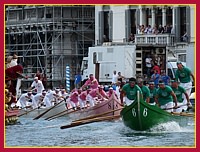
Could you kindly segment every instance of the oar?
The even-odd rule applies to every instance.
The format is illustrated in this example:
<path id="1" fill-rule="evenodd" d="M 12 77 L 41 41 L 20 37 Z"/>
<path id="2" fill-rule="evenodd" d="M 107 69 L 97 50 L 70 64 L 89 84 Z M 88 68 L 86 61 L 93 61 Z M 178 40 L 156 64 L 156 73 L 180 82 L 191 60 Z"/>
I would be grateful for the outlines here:
<path id="1" fill-rule="evenodd" d="M 41 108 L 39 107 L 41 106 L 37 107 L 28 111 L 23 113 L 17 116 L 19 117 L 27 114 L 35 110 Z"/>
<path id="2" fill-rule="evenodd" d="M 92 119 L 90 119 L 82 121 L 78 121 L 74 123 L 68 124 L 70 125 L 61 126 L 60 129 L 65 129 L 78 126 L 91 123 L 96 122 L 107 120 L 115 119 L 116 118 L 120 118 L 120 115 L 116 115 L 114 116 L 100 117 Z"/>
<path id="3" fill-rule="evenodd" d="M 81 110 L 79 109 L 73 111 L 67 112 L 69 110 L 74 108 L 71 108 L 67 110 L 62 112 L 62 114 L 60 115 L 55 116 L 47 120 L 51 120 L 62 116 L 65 115 L 79 111 Z M 66 112 L 68 113 L 65 113 Z"/>
<path id="4" fill-rule="evenodd" d="M 176 108 L 174 107 L 168 108 L 164 108 L 161 110 L 166 110 L 175 109 L 179 108 L 183 106 L 187 106 L 187 104 L 185 104 L 183 105 L 177 106 Z"/>
<path id="5" fill-rule="evenodd" d="M 47 120 L 60 115 L 74 108 L 69 108 L 71 109 L 67 109 L 52 116 L 45 118 L 45 120 Z"/>
<path id="6" fill-rule="evenodd" d="M 73 122 L 85 120 L 99 117 L 113 112 L 123 109 L 124 108 L 120 108 L 118 109 L 112 110 L 102 113 L 94 115 L 89 116 L 84 118 L 72 121 Z"/>
<path id="7" fill-rule="evenodd" d="M 194 114 L 192 113 L 188 113 L 182 112 L 178 113 L 180 112 L 172 112 L 170 113 L 174 115 L 185 116 L 190 117 L 194 117 Z"/>
<path id="8" fill-rule="evenodd" d="M 53 106 L 42 113 L 34 118 L 33 120 L 39 119 L 41 117 L 51 110 L 64 101 L 66 100 L 63 100 Z"/>

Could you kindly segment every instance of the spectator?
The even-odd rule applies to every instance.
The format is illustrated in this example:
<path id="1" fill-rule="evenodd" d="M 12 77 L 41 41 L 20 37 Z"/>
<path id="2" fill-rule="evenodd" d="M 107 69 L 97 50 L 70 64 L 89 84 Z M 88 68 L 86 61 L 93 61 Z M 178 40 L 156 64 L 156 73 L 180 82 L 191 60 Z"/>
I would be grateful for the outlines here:
<path id="1" fill-rule="evenodd" d="M 188 37 L 189 39 L 187 32 L 185 31 L 183 36 L 181 37 L 181 41 L 184 42 L 188 42 Z"/>
<path id="2" fill-rule="evenodd" d="M 158 87 L 158 83 L 160 78 L 160 74 L 158 74 L 157 70 L 154 70 L 154 73 L 151 77 L 151 78 L 154 83 L 156 88 Z"/>
<path id="3" fill-rule="evenodd" d="M 161 24 L 160 24 L 158 28 L 158 32 L 159 34 L 163 34 L 164 33 L 164 29 Z"/>
<path id="4" fill-rule="evenodd" d="M 79 72 L 77 73 L 79 74 L 75 75 L 75 80 L 74 85 L 75 83 L 75 88 L 79 88 L 82 80 L 82 78 Z"/>
<path id="5" fill-rule="evenodd" d="M 146 59 L 145 60 L 147 71 L 147 76 L 150 77 L 151 76 L 152 62 L 152 57 L 151 59 L 150 54 L 148 54 Z"/>
<path id="6" fill-rule="evenodd" d="M 40 70 L 37 70 L 37 72 L 34 77 L 38 77 L 38 80 L 41 80 L 42 78 L 42 73 L 41 75 Z"/>
<path id="7" fill-rule="evenodd" d="M 152 71 L 155 71 L 155 69 L 160 76 L 160 67 L 156 64 L 158 63 L 154 63 L 154 65 L 152 69 Z"/>
<path id="8" fill-rule="evenodd" d="M 161 74 L 161 79 L 164 83 L 165 85 L 169 85 L 170 79 L 171 78 L 167 75 L 166 75 L 165 71 L 162 71 Z"/>
<path id="9" fill-rule="evenodd" d="M 117 81 L 118 76 L 116 71 L 114 69 L 112 79 L 112 85 L 114 85 L 118 82 Z"/>
<path id="10" fill-rule="evenodd" d="M 128 40 L 130 42 L 135 42 L 135 37 L 133 33 L 131 33 Z"/>

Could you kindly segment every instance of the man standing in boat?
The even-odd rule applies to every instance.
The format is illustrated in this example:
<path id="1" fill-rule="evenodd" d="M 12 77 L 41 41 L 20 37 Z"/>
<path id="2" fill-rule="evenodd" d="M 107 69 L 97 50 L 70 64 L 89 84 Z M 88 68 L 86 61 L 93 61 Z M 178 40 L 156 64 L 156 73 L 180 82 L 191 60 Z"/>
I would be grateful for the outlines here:
<path id="1" fill-rule="evenodd" d="M 42 93 L 43 89 L 44 91 L 45 89 L 41 80 L 38 79 L 38 77 L 35 77 L 33 83 L 31 85 L 30 89 L 35 89 L 33 90 L 37 93 Z"/>
<path id="2" fill-rule="evenodd" d="M 99 84 L 97 80 L 93 75 L 94 74 L 91 74 L 90 73 L 89 78 L 82 87 L 82 89 L 86 88 L 97 89 Z"/>
<path id="3" fill-rule="evenodd" d="M 177 82 L 179 79 L 180 83 L 180 87 L 181 86 L 186 89 L 187 94 L 189 95 L 187 96 L 190 96 L 192 88 L 191 76 L 193 80 L 194 85 L 195 83 L 195 78 L 190 69 L 186 67 L 185 68 L 179 60 L 177 63 L 177 66 L 178 68 L 175 74 L 175 78 Z M 184 95 L 184 101 L 187 101 L 186 97 Z M 185 102 L 184 104 L 186 104 Z"/>
<path id="4" fill-rule="evenodd" d="M 142 92 L 139 86 L 137 85 L 136 84 L 136 79 L 134 78 L 130 78 L 129 81 L 129 83 L 124 85 L 122 88 L 123 102 L 126 103 L 124 104 L 128 106 L 130 105 L 134 102 L 137 97 L 137 92 L 139 91 L 141 95 L 142 98 Z"/>
<path id="5" fill-rule="evenodd" d="M 175 109 L 174 111 L 176 112 L 180 112 L 185 111 L 187 110 L 187 106 L 190 106 L 191 104 L 189 98 L 189 97 L 185 89 L 185 88 L 182 87 L 177 84 L 179 83 L 175 80 L 171 80 L 171 86 L 177 98 L 178 103 L 177 104 L 180 108 Z M 182 97 L 183 97 L 183 95 L 185 96 L 186 100 L 185 102 Z M 187 103 L 187 105 L 186 107 L 184 103 Z"/>
<path id="6" fill-rule="evenodd" d="M 177 106 L 177 98 L 171 87 L 164 84 L 164 83 L 161 79 L 159 82 L 159 87 L 157 91 L 156 98 L 155 97 L 156 101 L 156 102 L 160 108 L 166 110 L 168 112 L 173 112 L 173 108 L 174 108 L 178 107 Z M 174 103 L 175 103 L 175 107 L 174 107 Z"/>

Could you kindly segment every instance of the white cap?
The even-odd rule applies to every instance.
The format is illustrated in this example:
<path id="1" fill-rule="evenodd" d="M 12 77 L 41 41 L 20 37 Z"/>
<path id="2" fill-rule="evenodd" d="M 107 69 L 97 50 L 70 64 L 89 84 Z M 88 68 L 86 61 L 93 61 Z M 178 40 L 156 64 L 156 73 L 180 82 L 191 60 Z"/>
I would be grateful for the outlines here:
<path id="1" fill-rule="evenodd" d="M 34 80 L 38 80 L 38 77 L 35 77 Z"/>
<path id="2" fill-rule="evenodd" d="M 42 93 L 46 93 L 45 89 L 44 91 L 43 89 Z"/>
<path id="3" fill-rule="evenodd" d="M 55 91 L 60 91 L 60 89 L 56 88 Z"/>

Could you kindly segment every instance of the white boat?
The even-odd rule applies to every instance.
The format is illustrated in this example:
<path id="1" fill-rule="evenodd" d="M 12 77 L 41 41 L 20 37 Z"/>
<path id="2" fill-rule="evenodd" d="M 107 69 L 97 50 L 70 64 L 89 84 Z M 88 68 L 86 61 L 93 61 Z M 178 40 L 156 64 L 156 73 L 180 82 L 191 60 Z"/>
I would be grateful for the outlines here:
<path id="1" fill-rule="evenodd" d="M 46 108 L 42 108 L 28 109 L 27 110 L 21 109 L 19 115 L 18 115 L 19 117 L 34 118 L 40 115 L 42 115 L 41 118 L 45 118 L 50 117 L 57 114 L 58 113 L 62 112 L 62 111 L 66 110 L 66 106 L 65 102 L 60 102 L 62 103 L 59 103 L 56 105 Z M 46 113 L 43 115 L 41 114 Z M 47 111 L 49 112 L 46 112 Z"/>

